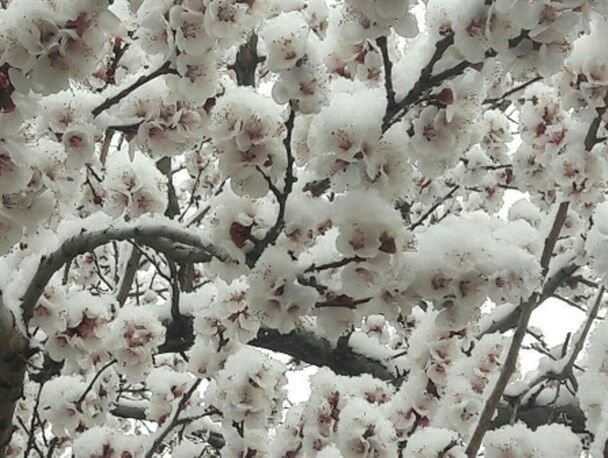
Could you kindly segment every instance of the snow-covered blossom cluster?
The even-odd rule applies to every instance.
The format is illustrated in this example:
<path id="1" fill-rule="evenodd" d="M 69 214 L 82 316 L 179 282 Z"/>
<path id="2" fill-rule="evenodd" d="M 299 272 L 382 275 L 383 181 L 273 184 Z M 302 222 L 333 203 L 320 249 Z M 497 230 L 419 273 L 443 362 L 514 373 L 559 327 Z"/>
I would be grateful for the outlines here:
<path id="1" fill-rule="evenodd" d="M 210 129 L 211 140 L 219 151 L 219 168 L 225 177 L 229 177 L 233 191 L 239 195 L 248 195 L 254 197 L 262 197 L 268 192 L 270 183 L 274 185 L 285 170 L 286 162 L 282 139 L 285 129 L 281 116 L 280 108 L 269 99 L 257 93 L 252 89 L 236 87 L 228 91 L 218 102 L 213 111 Z"/>

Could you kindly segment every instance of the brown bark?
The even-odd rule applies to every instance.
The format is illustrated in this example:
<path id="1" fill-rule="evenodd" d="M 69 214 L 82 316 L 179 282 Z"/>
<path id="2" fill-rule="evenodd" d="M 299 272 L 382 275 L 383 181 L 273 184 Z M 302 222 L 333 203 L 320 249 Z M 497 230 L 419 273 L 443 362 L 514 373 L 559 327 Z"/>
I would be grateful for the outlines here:
<path id="1" fill-rule="evenodd" d="M 12 313 L 4 307 L 0 296 L 0 458 L 4 457 L 6 453 L 6 447 L 10 441 L 13 430 L 13 417 L 16 404 L 22 393 L 24 374 L 25 376 L 27 342 L 18 330 Z"/>

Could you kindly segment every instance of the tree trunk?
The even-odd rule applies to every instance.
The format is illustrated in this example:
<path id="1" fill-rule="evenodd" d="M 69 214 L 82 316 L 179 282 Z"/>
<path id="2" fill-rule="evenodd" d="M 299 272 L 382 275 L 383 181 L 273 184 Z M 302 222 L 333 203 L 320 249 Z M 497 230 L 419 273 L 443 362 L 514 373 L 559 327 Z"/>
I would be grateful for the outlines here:
<path id="1" fill-rule="evenodd" d="M 25 339 L 17 328 L 12 313 L 7 310 L 2 303 L 0 294 L 0 458 L 5 457 L 7 445 L 10 441 L 13 430 L 13 418 L 16 402 L 22 395 L 26 364 L 26 355 L 27 344 Z"/>

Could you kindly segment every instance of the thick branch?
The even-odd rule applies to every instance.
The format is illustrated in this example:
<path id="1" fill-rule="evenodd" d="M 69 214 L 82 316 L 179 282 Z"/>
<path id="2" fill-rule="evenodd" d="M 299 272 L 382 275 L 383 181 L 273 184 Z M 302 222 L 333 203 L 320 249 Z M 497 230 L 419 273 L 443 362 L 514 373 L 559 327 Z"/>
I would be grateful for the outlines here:
<path id="1" fill-rule="evenodd" d="M 326 366 L 339 375 L 355 376 L 367 373 L 382 380 L 391 380 L 395 378 L 385 366 L 378 361 L 356 353 L 348 344 L 348 337 L 340 337 L 336 348 L 327 340 L 307 331 L 297 330 L 287 334 L 281 334 L 277 331 L 265 329 L 261 331 L 255 339 L 249 343 L 254 346 L 286 354 L 298 360 L 321 367 Z"/>
<path id="2" fill-rule="evenodd" d="M 236 73 L 237 83 L 240 86 L 250 86 L 255 87 L 255 77 L 257 65 L 262 62 L 263 62 L 264 58 L 258 56 L 257 51 L 258 36 L 254 33 L 252 33 L 247 42 L 241 45 L 237 53 L 236 60 L 234 64 L 228 67 Z"/>
<path id="3" fill-rule="evenodd" d="M 1 291 L 0 293 L 0 458 L 5 456 L 4 450 L 10 441 L 13 430 L 13 416 L 17 401 L 21 395 L 26 366 L 25 360 L 22 356 L 27 350 L 27 342 L 18 330 L 12 313 L 3 305 Z"/>
<path id="4" fill-rule="evenodd" d="M 328 340 L 309 331 L 298 329 L 284 335 L 275 330 L 262 329 L 254 340 L 250 341 L 249 345 L 277 352 L 283 353 L 308 364 L 320 367 L 328 367 L 337 374 L 355 376 L 367 373 L 383 380 L 391 380 L 395 378 L 391 373 L 381 362 L 356 353 L 348 344 L 348 337 L 345 336 L 339 339 L 336 346 L 332 345 Z M 192 325 L 191 321 L 182 320 L 179 324 L 168 323 L 165 343 L 159 348 L 159 352 L 177 352 L 189 350 L 193 343 Z"/>
<path id="5" fill-rule="evenodd" d="M 586 418 L 580 407 L 575 403 L 563 405 L 532 405 L 520 406 L 516 412 L 515 419 L 524 423 L 532 429 L 555 422 L 565 424 L 575 433 L 580 434 L 586 432 Z M 513 418 L 514 412 L 514 407 L 505 403 L 501 403 L 497 409 L 497 413 L 491 424 L 490 429 L 495 429 L 510 424 Z"/>
<path id="6" fill-rule="evenodd" d="M 22 308 L 24 323 L 28 322 L 32 315 L 34 307 L 40 296 L 53 275 L 68 261 L 76 256 L 83 254 L 112 241 L 119 241 L 132 240 L 165 253 L 170 257 L 174 242 L 186 245 L 191 252 L 196 252 L 200 261 L 208 263 L 214 255 L 214 250 L 204 245 L 199 238 L 187 232 L 163 226 L 147 227 L 136 227 L 118 228 L 111 227 L 98 231 L 84 232 L 68 239 L 60 246 L 58 250 L 48 256 L 41 259 L 39 266 L 26 291 L 22 297 Z"/>
<path id="7" fill-rule="evenodd" d="M 164 215 L 171 219 L 180 214 L 180 207 L 173 181 L 172 166 L 171 157 L 166 156 L 157 161 L 156 165 L 158 170 L 167 178 L 167 193 L 168 205 Z"/>

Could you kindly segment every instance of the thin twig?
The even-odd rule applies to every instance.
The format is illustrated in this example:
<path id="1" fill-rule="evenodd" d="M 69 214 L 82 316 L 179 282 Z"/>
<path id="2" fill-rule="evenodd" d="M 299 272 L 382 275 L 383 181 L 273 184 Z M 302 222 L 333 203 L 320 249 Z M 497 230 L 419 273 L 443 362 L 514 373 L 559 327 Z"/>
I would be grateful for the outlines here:
<path id="1" fill-rule="evenodd" d="M 100 369 L 93 378 L 87 387 L 79 398 L 76 403 L 76 405 L 80 405 L 84 400 L 85 399 L 87 394 L 91 391 L 95 383 L 99 378 L 104 371 L 110 367 L 116 362 L 115 360 L 111 360 L 111 361 L 107 363 L 103 366 Z"/>
<path id="2" fill-rule="evenodd" d="M 32 416 L 30 424 L 30 435 L 29 435 L 26 449 L 24 455 L 27 458 L 31 450 L 35 445 L 35 439 L 34 435 L 35 427 L 37 416 L 36 414 L 40 403 L 41 394 L 44 383 L 40 383 L 37 394 L 34 407 L 33 406 Z"/>
<path id="3" fill-rule="evenodd" d="M 597 293 L 593 306 L 590 309 L 582 331 L 574 345 L 574 346 L 567 362 L 563 370 L 564 373 L 573 376 L 573 368 L 577 358 L 583 348 L 589 332 L 593 323 L 597 316 L 600 308 L 602 298 L 605 290 L 604 286 L 601 286 Z M 576 390 L 578 387 L 574 379 L 573 384 Z"/>
<path id="4" fill-rule="evenodd" d="M 495 108 L 501 105 L 503 101 L 512 95 L 524 89 L 530 85 L 543 79 L 542 75 L 531 79 L 507 91 L 500 96 L 495 98 L 489 98 L 483 101 L 483 104 L 490 104 L 491 108 Z"/>
<path id="5" fill-rule="evenodd" d="M 338 268 L 344 266 L 353 262 L 360 262 L 364 260 L 364 259 L 357 256 L 353 256 L 355 257 L 350 257 L 327 263 L 318 265 L 313 264 L 308 267 L 304 272 L 312 272 L 312 271 L 316 272 L 331 269 Z"/>
<path id="6" fill-rule="evenodd" d="M 96 117 L 101 113 L 119 102 L 128 95 L 138 88 L 159 76 L 167 74 L 174 74 L 178 73 L 175 69 L 171 69 L 171 62 L 167 61 L 159 68 L 148 75 L 144 75 L 139 78 L 133 83 L 115 95 L 107 99 L 91 111 L 92 115 Z"/>
<path id="7" fill-rule="evenodd" d="M 284 220 L 288 198 L 293 188 L 296 178 L 294 175 L 294 167 L 295 159 L 291 150 L 291 141 L 295 117 L 295 110 L 291 107 L 288 119 L 285 124 L 287 132 L 286 136 L 283 142 L 287 158 L 287 162 L 285 174 L 283 192 L 276 190 L 279 209 L 275 223 L 268 231 L 262 240 L 257 241 L 253 249 L 246 254 L 246 262 L 249 267 L 253 267 L 266 248 L 275 243 L 285 224 Z"/>
<path id="8" fill-rule="evenodd" d="M 434 203 L 417 221 L 410 225 L 409 230 L 413 230 L 419 226 L 424 223 L 424 222 L 436 209 L 453 195 L 459 188 L 459 186 L 454 186 L 448 193 Z"/>
<path id="9" fill-rule="evenodd" d="M 435 43 L 435 51 L 428 62 L 421 70 L 419 78 L 407 95 L 400 101 L 388 106 L 383 121 L 383 126 L 382 130 L 385 131 L 399 119 L 398 112 L 405 111 L 412 104 L 427 90 L 431 89 L 434 84 L 438 84 L 436 77 L 432 82 L 431 77 L 434 66 L 440 60 L 447 49 L 452 45 L 454 40 L 453 33 L 450 33 Z M 446 77 L 449 75 L 443 72 Z"/>
<path id="10" fill-rule="evenodd" d="M 191 207 L 196 201 L 196 190 L 200 182 L 201 177 L 203 172 L 209 164 L 208 162 L 205 166 L 198 171 L 196 178 L 192 187 L 191 194 L 188 203 L 184 209 L 179 216 L 178 219 L 179 222 L 182 222 L 186 214 Z"/>
<path id="11" fill-rule="evenodd" d="M 173 428 L 179 424 L 179 417 L 181 413 L 185 408 L 188 402 L 202 381 L 202 379 L 197 379 L 193 384 L 190 389 L 186 392 L 180 400 L 177 407 L 174 415 L 172 419 L 165 428 L 160 434 L 154 441 L 152 447 L 148 451 L 145 456 L 145 458 L 151 458 L 164 440 Z"/>

